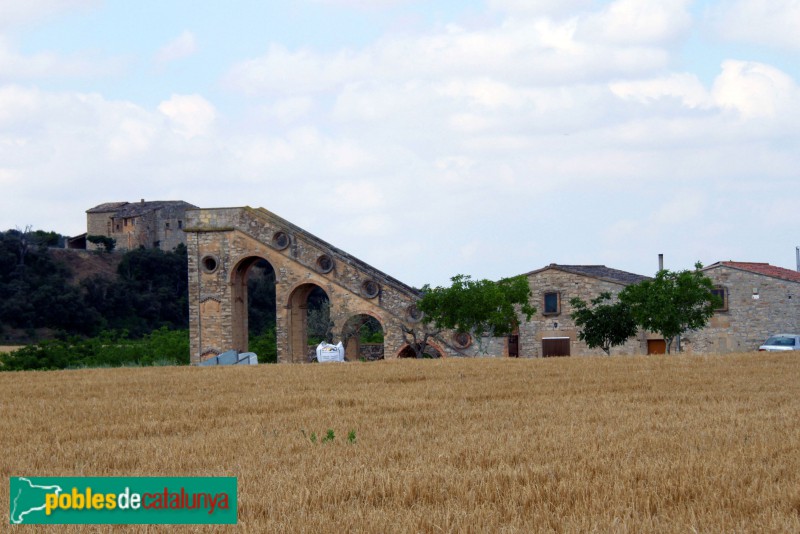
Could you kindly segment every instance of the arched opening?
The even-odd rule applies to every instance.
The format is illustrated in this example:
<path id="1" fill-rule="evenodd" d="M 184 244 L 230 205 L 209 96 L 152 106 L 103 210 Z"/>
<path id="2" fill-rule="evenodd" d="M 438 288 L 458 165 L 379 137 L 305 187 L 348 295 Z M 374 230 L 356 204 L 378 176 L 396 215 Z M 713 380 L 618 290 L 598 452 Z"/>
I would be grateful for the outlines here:
<path id="1" fill-rule="evenodd" d="M 438 348 L 431 344 L 427 344 L 423 352 L 421 357 L 425 359 L 434 359 L 442 357 L 442 353 Z M 398 354 L 398 358 L 417 358 L 417 355 L 414 349 L 410 345 L 406 344 L 400 351 Z M 417 344 L 418 348 L 421 344 Z"/>
<path id="2" fill-rule="evenodd" d="M 345 358 L 349 361 L 374 361 L 384 359 L 384 330 L 377 318 L 367 314 L 361 314 L 350 317 L 346 322 L 342 331 L 342 341 L 345 347 Z"/>
<path id="3" fill-rule="evenodd" d="M 294 363 L 309 362 L 314 355 L 313 348 L 322 341 L 331 341 L 333 324 L 330 318 L 330 302 L 327 293 L 317 285 L 310 282 L 296 287 L 289 298 L 290 361 Z"/>
<path id="4" fill-rule="evenodd" d="M 276 294 L 274 269 L 267 260 L 256 256 L 246 258 L 239 262 L 232 273 L 232 286 L 233 308 L 232 324 L 234 349 L 242 352 L 251 351 L 257 354 L 260 363 L 273 363 L 277 361 L 276 326 Z"/>

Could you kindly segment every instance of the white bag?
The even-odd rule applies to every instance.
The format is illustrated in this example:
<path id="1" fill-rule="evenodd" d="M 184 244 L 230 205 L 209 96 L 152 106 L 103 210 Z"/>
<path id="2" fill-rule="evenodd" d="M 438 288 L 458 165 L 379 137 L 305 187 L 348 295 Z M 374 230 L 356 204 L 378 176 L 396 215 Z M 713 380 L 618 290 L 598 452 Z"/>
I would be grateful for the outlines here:
<path id="1" fill-rule="evenodd" d="M 316 349 L 317 362 L 344 362 L 344 356 L 345 350 L 341 341 L 336 345 L 323 342 L 318 345 Z"/>

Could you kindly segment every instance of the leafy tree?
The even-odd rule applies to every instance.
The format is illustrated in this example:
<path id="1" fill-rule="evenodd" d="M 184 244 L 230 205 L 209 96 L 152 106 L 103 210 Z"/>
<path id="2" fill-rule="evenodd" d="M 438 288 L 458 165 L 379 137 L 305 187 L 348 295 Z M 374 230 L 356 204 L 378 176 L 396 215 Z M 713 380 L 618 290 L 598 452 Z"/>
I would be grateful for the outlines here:
<path id="1" fill-rule="evenodd" d="M 657 273 L 654 279 L 644 281 L 626 287 L 619 295 L 620 301 L 629 306 L 632 315 L 637 324 L 646 330 L 661 334 L 665 340 L 667 353 L 671 353 L 671 345 L 674 339 L 687 331 L 702 328 L 706 325 L 714 310 L 721 305 L 719 298 L 712 293 L 713 282 L 701 272 L 702 264 L 697 262 L 694 270 L 685 270 L 677 272 L 662 270 Z"/>
<path id="2" fill-rule="evenodd" d="M 267 261 L 261 260 L 252 266 L 248 274 L 248 328 L 250 336 L 259 336 L 271 330 L 274 332 L 276 324 L 276 310 L 275 271 Z"/>
<path id="3" fill-rule="evenodd" d="M 473 280 L 469 275 L 458 275 L 451 278 L 452 286 L 431 288 L 427 283 L 422 289 L 423 297 L 417 302 L 417 307 L 423 314 L 421 321 L 422 329 L 404 326 L 403 331 L 405 340 L 413 349 L 417 358 L 422 358 L 432 337 L 446 345 L 451 345 L 440 337 L 441 331 L 447 329 L 469 333 L 480 340 L 483 336 L 503 336 L 511 333 L 520 321 L 520 312 L 528 321 L 536 309 L 530 305 L 531 290 L 525 276 L 520 276 L 502 279 L 496 282 L 487 280 Z"/>
<path id="4" fill-rule="evenodd" d="M 631 314 L 629 306 L 623 302 L 610 303 L 611 293 L 603 292 L 596 298 L 591 300 L 592 307 L 590 308 L 585 301 L 577 297 L 569 300 L 574 310 L 570 315 L 579 329 L 578 337 L 591 348 L 601 348 L 608 356 L 612 347 L 623 344 L 636 333 L 637 325 Z"/>
<path id="5" fill-rule="evenodd" d="M 273 325 L 265 330 L 264 332 L 258 335 L 251 335 L 249 339 L 249 350 L 257 354 L 259 363 L 277 363 L 277 346 L 276 327 Z"/>
<path id="6" fill-rule="evenodd" d="M 88 235 L 86 239 L 91 243 L 97 245 L 102 246 L 106 252 L 112 252 L 116 245 L 116 239 L 107 236 L 97 235 Z"/>

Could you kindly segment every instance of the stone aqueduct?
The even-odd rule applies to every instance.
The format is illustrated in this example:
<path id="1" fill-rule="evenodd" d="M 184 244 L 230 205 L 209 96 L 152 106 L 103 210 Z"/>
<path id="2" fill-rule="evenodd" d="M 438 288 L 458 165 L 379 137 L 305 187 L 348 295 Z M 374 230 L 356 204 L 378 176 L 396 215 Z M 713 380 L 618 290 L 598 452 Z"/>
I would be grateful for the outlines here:
<path id="1" fill-rule="evenodd" d="M 416 290 L 340 250 L 263 208 L 238 207 L 188 210 L 185 227 L 189 259 L 190 332 L 192 362 L 196 363 L 230 349 L 246 352 L 248 348 L 247 276 L 250 268 L 263 258 L 274 268 L 276 279 L 277 346 L 279 362 L 307 362 L 307 299 L 312 290 L 320 287 L 329 297 L 334 336 L 338 340 L 345 326 L 354 316 L 370 316 L 378 320 L 384 330 L 384 354 L 387 359 L 397 357 L 406 346 L 400 325 L 413 326 L 418 314 L 414 305 L 419 296 Z M 347 359 L 357 358 L 357 348 L 348 344 Z M 436 346 L 442 355 L 453 352 L 450 347 Z"/>

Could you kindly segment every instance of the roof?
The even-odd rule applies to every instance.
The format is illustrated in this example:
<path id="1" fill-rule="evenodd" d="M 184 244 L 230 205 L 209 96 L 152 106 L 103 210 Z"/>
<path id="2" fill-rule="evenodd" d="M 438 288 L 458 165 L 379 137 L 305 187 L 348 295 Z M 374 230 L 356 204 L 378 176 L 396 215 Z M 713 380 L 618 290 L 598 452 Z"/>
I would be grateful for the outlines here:
<path id="1" fill-rule="evenodd" d="M 100 213 L 113 212 L 125 205 L 129 202 L 110 202 L 108 203 L 104 203 L 87 210 L 87 213 Z"/>
<path id="2" fill-rule="evenodd" d="M 800 272 L 771 265 L 766 263 L 722 261 L 708 266 L 703 269 L 703 271 L 722 266 L 750 272 L 757 274 L 785 280 L 800 283 Z"/>
<path id="3" fill-rule="evenodd" d="M 541 272 L 548 269 L 555 269 L 574 274 L 605 280 L 624 285 L 634 284 L 649 279 L 649 277 L 607 267 L 603 265 L 562 265 L 553 263 L 544 268 L 527 273 L 528 275 Z"/>
<path id="4" fill-rule="evenodd" d="M 106 213 L 113 212 L 115 217 L 136 217 L 155 210 L 167 207 L 181 207 L 185 209 L 194 208 L 198 207 L 183 201 L 142 201 L 133 203 L 127 202 L 116 202 L 106 203 L 87 210 L 87 213 Z"/>

